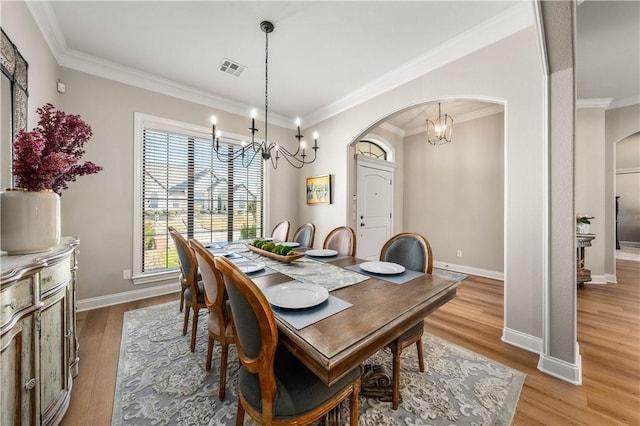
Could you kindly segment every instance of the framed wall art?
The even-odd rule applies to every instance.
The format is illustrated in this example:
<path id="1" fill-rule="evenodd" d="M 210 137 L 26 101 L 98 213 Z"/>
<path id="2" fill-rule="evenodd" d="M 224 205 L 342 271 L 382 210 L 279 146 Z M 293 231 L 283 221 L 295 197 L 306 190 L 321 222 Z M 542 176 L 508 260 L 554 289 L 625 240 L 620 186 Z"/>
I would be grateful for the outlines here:
<path id="1" fill-rule="evenodd" d="M 306 199 L 308 205 L 325 204 L 331 204 L 333 200 L 332 197 L 332 175 L 321 175 L 323 176 L 308 177 L 306 180 Z"/>

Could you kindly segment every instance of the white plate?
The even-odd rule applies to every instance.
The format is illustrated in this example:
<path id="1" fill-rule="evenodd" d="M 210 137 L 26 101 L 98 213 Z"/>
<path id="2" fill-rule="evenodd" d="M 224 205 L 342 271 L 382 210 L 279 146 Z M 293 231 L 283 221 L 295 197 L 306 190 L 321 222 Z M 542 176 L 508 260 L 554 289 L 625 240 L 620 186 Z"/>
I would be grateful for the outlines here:
<path id="1" fill-rule="evenodd" d="M 214 257 L 225 256 L 227 256 L 234 253 L 233 251 L 211 249 L 209 250 L 213 255 Z"/>
<path id="2" fill-rule="evenodd" d="M 278 243 L 283 246 L 293 247 L 297 247 L 301 244 L 297 242 L 280 242 L 282 243 Z"/>
<path id="3" fill-rule="evenodd" d="M 262 239 L 262 240 L 267 241 L 273 241 L 273 238 L 271 237 L 265 237 L 263 238 Z"/>
<path id="4" fill-rule="evenodd" d="M 262 270 L 265 268 L 265 264 L 256 263 L 250 262 L 244 262 L 237 264 L 238 268 L 243 272 L 246 274 Z"/>
<path id="5" fill-rule="evenodd" d="M 300 309 L 315 306 L 325 301 L 328 297 L 328 291 L 324 288 L 315 284 L 296 282 L 289 282 L 268 287 L 262 290 L 268 301 L 273 305 L 281 308 L 294 309 Z"/>
<path id="6" fill-rule="evenodd" d="M 337 255 L 339 253 L 335 250 L 329 249 L 315 249 L 311 250 L 307 250 L 304 254 L 315 257 L 328 257 Z"/>
<path id="7" fill-rule="evenodd" d="M 374 261 L 370 262 L 366 262 L 359 264 L 360 268 L 367 272 L 379 274 L 389 274 L 387 275 L 395 274 L 399 274 L 405 271 L 405 267 L 401 265 L 391 262 Z"/>

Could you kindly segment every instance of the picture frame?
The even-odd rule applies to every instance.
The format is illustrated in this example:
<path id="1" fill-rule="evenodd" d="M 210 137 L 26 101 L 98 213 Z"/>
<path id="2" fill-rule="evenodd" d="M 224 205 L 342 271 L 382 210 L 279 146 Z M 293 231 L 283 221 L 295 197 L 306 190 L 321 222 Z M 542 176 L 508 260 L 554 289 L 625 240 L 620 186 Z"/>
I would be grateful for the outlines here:
<path id="1" fill-rule="evenodd" d="M 332 175 L 326 174 L 328 175 L 315 176 L 306 178 L 306 199 L 308 205 L 328 204 L 332 204 L 333 200 L 332 193 Z"/>

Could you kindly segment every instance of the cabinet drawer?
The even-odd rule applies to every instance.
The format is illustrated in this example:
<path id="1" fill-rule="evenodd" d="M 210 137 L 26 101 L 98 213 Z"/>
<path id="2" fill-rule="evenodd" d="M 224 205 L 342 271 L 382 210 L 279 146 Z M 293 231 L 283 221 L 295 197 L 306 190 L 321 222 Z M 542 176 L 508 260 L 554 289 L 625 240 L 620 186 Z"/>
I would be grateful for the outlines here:
<path id="1" fill-rule="evenodd" d="M 33 293 L 33 287 L 32 278 L 30 277 L 15 283 L 0 292 L 0 307 L 1 311 L 0 318 L 0 325 L 4 326 L 5 324 L 9 322 L 14 314 L 24 308 L 31 306 L 34 300 Z"/>
<path id="2" fill-rule="evenodd" d="M 46 268 L 41 271 L 41 291 L 43 294 L 47 290 L 70 280 L 71 274 L 70 268 L 71 270 L 70 258 L 69 257 L 57 263 Z"/>

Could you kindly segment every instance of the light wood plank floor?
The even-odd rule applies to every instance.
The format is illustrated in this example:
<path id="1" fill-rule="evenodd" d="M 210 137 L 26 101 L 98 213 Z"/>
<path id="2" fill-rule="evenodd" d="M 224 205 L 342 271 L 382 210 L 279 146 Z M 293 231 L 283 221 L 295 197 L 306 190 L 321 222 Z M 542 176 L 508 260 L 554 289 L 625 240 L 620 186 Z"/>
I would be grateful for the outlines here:
<path id="1" fill-rule="evenodd" d="M 617 260 L 618 284 L 602 285 L 587 285 L 578 291 L 578 337 L 583 365 L 583 386 L 574 386 L 537 371 L 538 356 L 500 341 L 503 324 L 503 282 L 479 277 L 469 277 L 461 287 L 456 298 L 427 318 L 427 331 L 527 374 L 513 425 L 640 425 L 640 263 Z M 78 331 L 80 346 L 80 372 L 74 381 L 70 406 L 62 425 L 110 425 L 121 335 L 123 312 L 178 299 L 176 294 L 78 313 Z"/>

